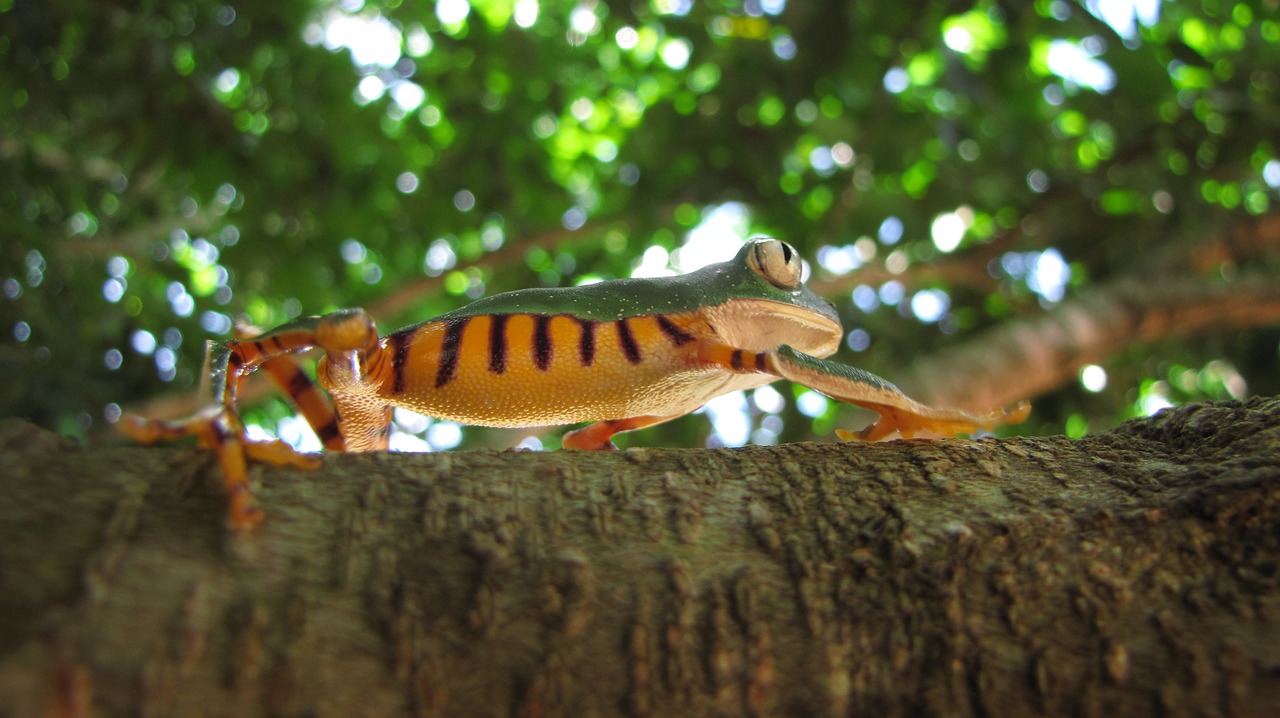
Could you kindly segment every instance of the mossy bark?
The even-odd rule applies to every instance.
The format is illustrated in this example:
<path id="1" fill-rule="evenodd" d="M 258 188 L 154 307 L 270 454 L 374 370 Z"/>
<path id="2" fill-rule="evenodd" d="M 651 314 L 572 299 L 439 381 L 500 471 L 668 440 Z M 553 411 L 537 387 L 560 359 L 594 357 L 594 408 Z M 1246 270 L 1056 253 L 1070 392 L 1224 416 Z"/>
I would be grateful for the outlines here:
<path id="1" fill-rule="evenodd" d="M 314 473 L 258 468 L 267 522 L 248 536 L 229 533 L 212 458 L 192 448 L 79 447 L 23 423 L 0 423 L 5 499 L 0 508 L 0 715 L 8 716 L 903 715 L 1274 715 L 1280 712 L 1280 398 L 1183 407 L 1075 442 L 1062 437 L 791 445 L 721 450 L 334 455 Z"/>

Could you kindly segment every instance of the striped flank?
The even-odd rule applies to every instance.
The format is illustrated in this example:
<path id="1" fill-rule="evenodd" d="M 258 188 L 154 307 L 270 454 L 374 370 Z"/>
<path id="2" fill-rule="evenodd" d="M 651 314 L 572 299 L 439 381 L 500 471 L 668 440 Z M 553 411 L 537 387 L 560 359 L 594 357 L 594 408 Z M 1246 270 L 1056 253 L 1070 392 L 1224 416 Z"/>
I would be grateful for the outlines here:
<path id="1" fill-rule="evenodd" d="M 445 335 L 441 346 L 435 381 L 435 387 L 440 388 L 452 381 L 456 373 L 460 357 L 460 348 L 463 332 L 470 317 L 451 318 L 445 322 Z M 398 387 L 403 385 L 401 375 L 398 371 L 395 379 Z"/>

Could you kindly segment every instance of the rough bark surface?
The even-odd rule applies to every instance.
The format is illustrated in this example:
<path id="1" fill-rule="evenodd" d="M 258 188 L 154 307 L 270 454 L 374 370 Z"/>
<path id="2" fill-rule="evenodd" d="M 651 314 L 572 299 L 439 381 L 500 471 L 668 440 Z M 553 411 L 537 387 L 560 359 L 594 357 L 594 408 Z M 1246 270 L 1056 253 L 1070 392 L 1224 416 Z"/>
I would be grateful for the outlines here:
<path id="1" fill-rule="evenodd" d="M 968 716 L 1080 715 L 1260 716 L 1280 713 L 1280 398 L 1183 407 L 1074 442 L 1063 437 L 793 445 L 726 450 L 336 455 L 315 473 L 262 469 L 260 494 L 269 518 L 252 536 L 229 535 L 212 458 L 189 448 L 79 447 L 20 422 L 0 423 L 6 500 L 0 507 L 0 716 L 923 715 Z"/>

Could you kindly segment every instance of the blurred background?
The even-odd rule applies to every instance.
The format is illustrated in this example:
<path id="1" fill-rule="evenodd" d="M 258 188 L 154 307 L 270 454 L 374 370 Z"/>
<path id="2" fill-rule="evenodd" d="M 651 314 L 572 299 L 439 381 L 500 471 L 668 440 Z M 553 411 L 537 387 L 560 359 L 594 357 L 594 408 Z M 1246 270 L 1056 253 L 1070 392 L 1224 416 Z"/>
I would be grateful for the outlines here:
<path id="1" fill-rule="evenodd" d="M 1280 393 L 1280 15 L 1276 0 L 1063 0 L 900 3 L 835 0 L 577 0 L 325 0 L 118 2 L 106 0 L 0 1 L 0 412 L 90 440 L 107 440 L 122 410 L 169 418 L 192 412 L 206 338 L 227 338 L 238 316 L 263 327 L 348 306 L 369 308 L 385 333 L 502 290 L 684 272 L 731 256 L 745 238 L 766 234 L 794 243 L 809 262 L 810 286 L 837 304 L 848 336 L 836 359 L 881 374 L 928 402 L 980 408 L 1030 398 L 1035 414 L 1013 433 L 1081 435 L 1184 402 Z M 805 389 L 783 383 L 717 399 L 700 415 L 621 438 L 622 445 L 719 446 L 823 437 L 869 418 Z M 398 412 L 396 448 L 558 447 L 560 429 L 482 430 Z M 316 442 L 270 386 L 249 385 L 244 413 L 257 434 L 277 434 L 307 449 Z"/>

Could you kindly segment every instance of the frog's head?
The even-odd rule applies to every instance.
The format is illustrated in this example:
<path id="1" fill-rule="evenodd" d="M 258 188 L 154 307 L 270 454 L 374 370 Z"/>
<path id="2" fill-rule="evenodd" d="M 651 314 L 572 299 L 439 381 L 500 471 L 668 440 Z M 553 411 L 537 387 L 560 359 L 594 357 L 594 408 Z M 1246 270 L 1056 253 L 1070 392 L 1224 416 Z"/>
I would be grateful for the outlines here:
<path id="1" fill-rule="evenodd" d="M 762 351 L 785 344 L 810 355 L 825 357 L 835 352 L 844 334 L 833 304 L 817 295 L 802 284 L 802 265 L 799 255 L 790 245 L 772 238 L 757 238 L 748 241 L 732 260 L 707 268 L 713 275 L 712 282 L 717 291 L 711 292 L 704 310 L 707 318 L 728 343 L 744 349 Z"/>

